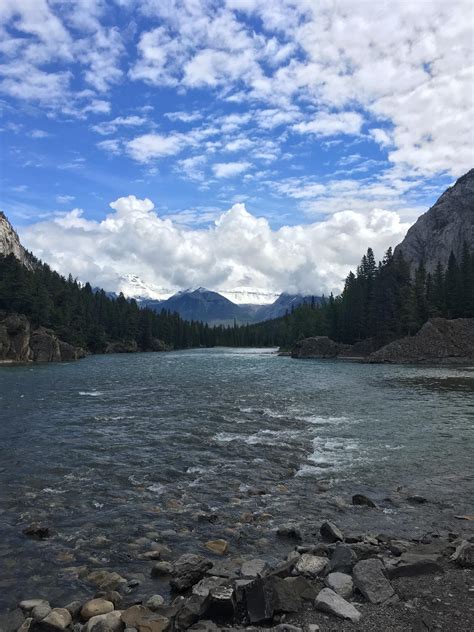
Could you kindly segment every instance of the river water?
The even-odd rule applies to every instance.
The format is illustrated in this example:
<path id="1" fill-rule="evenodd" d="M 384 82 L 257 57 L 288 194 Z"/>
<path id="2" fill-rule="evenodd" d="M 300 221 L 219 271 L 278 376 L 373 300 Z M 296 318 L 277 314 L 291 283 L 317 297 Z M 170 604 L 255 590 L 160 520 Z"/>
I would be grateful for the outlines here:
<path id="1" fill-rule="evenodd" d="M 435 531 L 445 532 L 470 527 L 453 516 L 472 513 L 474 424 L 474 367 L 416 367 L 362 364 L 337 361 L 298 361 L 261 349 L 214 349 L 155 354 L 94 356 L 75 363 L 0 368 L 0 610 L 14 605 L 20 598 L 47 597 L 58 606 L 75 597 L 90 595 L 93 589 L 81 580 L 84 569 L 106 568 L 142 582 L 132 593 L 138 598 L 166 588 L 149 577 L 151 562 L 138 559 L 157 542 L 168 544 L 174 557 L 185 551 L 200 552 L 209 538 L 226 538 L 232 557 L 258 556 L 273 560 L 291 548 L 274 534 L 282 523 L 298 522 L 308 540 L 324 518 L 331 518 L 348 531 L 418 535 Z M 28 538 L 21 531 L 34 522 L 50 527 L 51 537 L 41 541 Z M 379 505 L 377 510 L 351 506 L 351 495 L 365 492 Z M 429 502 L 418 506 L 407 499 L 421 493 Z"/>

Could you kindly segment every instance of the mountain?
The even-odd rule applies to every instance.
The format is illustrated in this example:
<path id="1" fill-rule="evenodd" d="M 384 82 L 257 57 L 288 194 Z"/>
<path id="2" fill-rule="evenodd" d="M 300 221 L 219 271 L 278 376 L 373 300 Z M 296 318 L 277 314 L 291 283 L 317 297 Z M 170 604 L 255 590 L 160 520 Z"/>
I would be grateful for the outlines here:
<path id="1" fill-rule="evenodd" d="M 29 270 L 34 270 L 36 260 L 21 244 L 18 235 L 3 212 L 0 211 L 0 256 L 5 256 L 12 255 Z"/>
<path id="2" fill-rule="evenodd" d="M 423 262 L 427 271 L 433 273 L 439 261 L 444 269 L 447 265 L 451 250 L 459 262 L 461 258 L 464 241 L 470 250 L 474 250 L 474 168 L 459 178 L 454 185 L 446 190 L 432 207 L 418 219 L 414 225 L 409 229 L 405 238 L 395 249 L 395 254 L 401 251 L 404 257 L 409 263 L 412 271 Z"/>
<path id="3" fill-rule="evenodd" d="M 293 309 L 304 303 L 308 304 L 313 302 L 318 305 L 321 301 L 321 297 L 317 297 L 300 295 L 294 295 L 286 293 L 282 293 L 271 305 L 265 305 L 260 308 L 255 315 L 254 322 L 259 322 L 281 317 L 288 313 Z"/>

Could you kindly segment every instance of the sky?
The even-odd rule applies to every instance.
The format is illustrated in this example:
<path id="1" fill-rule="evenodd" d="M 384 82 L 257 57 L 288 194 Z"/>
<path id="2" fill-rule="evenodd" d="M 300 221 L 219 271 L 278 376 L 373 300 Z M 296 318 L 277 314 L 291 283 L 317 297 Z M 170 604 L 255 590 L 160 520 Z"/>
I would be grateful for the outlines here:
<path id="1" fill-rule="evenodd" d="M 138 285 L 151 296 L 165 296 L 182 288 L 202 286 L 217 290 L 249 290 L 267 293 L 286 291 L 319 294 L 339 291 L 350 268 L 354 268 L 369 245 L 380 259 L 388 246 L 399 244 L 409 226 L 461 175 L 473 166 L 474 4 L 470 1 L 266 0 L 4 0 L 0 1 L 1 209 L 5 212 L 30 250 L 57 270 L 108 289 L 133 294 Z"/>

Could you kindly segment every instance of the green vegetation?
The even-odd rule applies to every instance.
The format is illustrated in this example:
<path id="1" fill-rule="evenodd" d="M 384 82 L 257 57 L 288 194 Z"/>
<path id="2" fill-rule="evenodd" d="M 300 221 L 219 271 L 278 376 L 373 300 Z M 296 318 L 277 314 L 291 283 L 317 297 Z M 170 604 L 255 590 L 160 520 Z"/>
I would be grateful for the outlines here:
<path id="1" fill-rule="evenodd" d="M 323 300 L 321 304 L 312 303 L 302 305 L 281 318 L 253 325 L 226 327 L 211 327 L 202 323 L 185 321 L 176 314 L 165 311 L 158 313 L 146 308 L 140 309 L 135 300 L 127 300 L 122 294 L 115 298 L 109 298 L 103 290 L 94 291 L 88 282 L 83 286 L 71 277 L 66 279 L 39 261 L 33 271 L 26 270 L 13 256 L 0 258 L 0 310 L 25 314 L 34 325 L 40 325 L 53 329 L 62 340 L 101 353 L 108 343 L 118 341 L 135 341 L 142 350 L 153 349 L 153 339 L 158 339 L 177 349 L 204 346 L 272 346 L 291 347 L 296 340 L 314 335 L 327 335 L 338 342 L 351 343 L 371 339 L 384 343 L 402 336 L 415 333 L 430 317 L 439 316 L 448 318 L 474 317 L 474 256 L 466 245 L 460 262 L 451 255 L 446 271 L 439 266 L 433 275 L 427 274 L 422 265 L 412 277 L 407 264 L 401 255 L 394 257 L 390 248 L 377 266 L 372 249 L 368 249 L 355 273 L 349 272 L 342 295 Z"/>

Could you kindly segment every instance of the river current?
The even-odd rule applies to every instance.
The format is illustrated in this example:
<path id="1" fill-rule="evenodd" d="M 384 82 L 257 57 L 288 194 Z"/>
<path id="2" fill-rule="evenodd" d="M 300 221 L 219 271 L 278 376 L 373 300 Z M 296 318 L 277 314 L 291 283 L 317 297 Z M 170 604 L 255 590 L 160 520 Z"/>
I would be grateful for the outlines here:
<path id="1" fill-rule="evenodd" d="M 435 531 L 448 532 L 461 526 L 455 515 L 472 514 L 474 423 L 474 367 L 446 367 L 370 365 L 339 361 L 296 361 L 263 349 L 210 349 L 167 353 L 95 356 L 75 363 L 0 367 L 0 610 L 13 606 L 21 598 L 45 597 L 58 605 L 91 593 L 92 588 L 83 582 L 84 569 L 106 568 L 141 582 L 134 589 L 137 598 L 165 589 L 150 576 L 151 562 L 138 559 L 156 543 L 167 544 L 175 557 L 185 551 L 202 552 L 205 540 L 224 537 L 229 543 L 229 556 L 277 558 L 291 546 L 274 535 L 278 525 L 296 521 L 307 537 L 328 517 L 348 531 L 418 535 Z M 51 537 L 39 541 L 24 536 L 22 530 L 35 522 L 50 527 Z M 376 511 L 350 505 L 353 493 L 365 493 L 378 504 Z M 420 505 L 408 499 L 416 494 L 428 500 Z"/>

